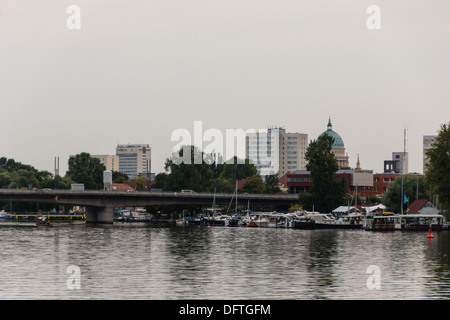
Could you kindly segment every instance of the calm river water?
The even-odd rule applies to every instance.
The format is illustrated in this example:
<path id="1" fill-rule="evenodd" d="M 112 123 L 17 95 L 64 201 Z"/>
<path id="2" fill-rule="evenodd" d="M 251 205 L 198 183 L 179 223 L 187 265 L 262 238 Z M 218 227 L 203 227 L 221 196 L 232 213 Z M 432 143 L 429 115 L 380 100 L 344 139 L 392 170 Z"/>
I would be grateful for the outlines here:
<path id="1" fill-rule="evenodd" d="M 309 230 L 217 227 L 127 227 L 89 224 L 84 226 L 59 226 L 48 228 L 24 227 L 0 227 L 1 254 L 0 299 L 178 299 L 450 299 L 450 231 L 434 232 L 434 239 L 428 241 L 426 232 L 400 232 L 378 233 L 359 230 Z M 376 274 L 379 287 L 368 286 L 368 279 Z M 377 266 L 379 274 L 368 272 L 368 266 Z"/>

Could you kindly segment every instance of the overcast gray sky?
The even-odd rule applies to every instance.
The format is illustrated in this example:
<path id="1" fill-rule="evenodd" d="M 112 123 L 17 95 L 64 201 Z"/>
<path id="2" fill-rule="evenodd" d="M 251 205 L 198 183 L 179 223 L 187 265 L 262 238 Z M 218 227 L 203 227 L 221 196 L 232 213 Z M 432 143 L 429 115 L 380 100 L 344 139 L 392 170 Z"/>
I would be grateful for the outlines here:
<path id="1" fill-rule="evenodd" d="M 353 168 L 359 153 L 362 168 L 382 172 L 384 160 L 390 159 L 392 152 L 403 150 L 403 131 L 406 126 L 410 171 L 422 172 L 422 135 L 436 134 L 441 124 L 450 122 L 450 42 L 450 1 L 401 0 L 391 1 L 371 0 L 118 0 L 114 1 L 70 0 L 0 0 L 0 103 L 2 112 L 0 154 L 43 170 L 53 171 L 54 156 L 60 156 L 61 170 L 65 172 L 69 155 L 85 151 L 94 154 L 114 154 L 117 143 L 148 143 L 152 148 L 152 172 L 160 173 L 176 142 L 171 141 L 171 133 L 180 127 L 193 131 L 194 121 L 203 121 L 203 129 L 265 129 L 269 125 L 283 126 L 290 132 L 307 133 L 312 140 L 323 132 L 331 114 L 334 129 L 343 139 Z M 369 30 L 366 25 L 368 5 L 378 5 L 381 11 L 381 30 Z M 81 30 L 69 30 L 65 23 L 70 16 L 65 10 L 71 5 L 78 5 L 81 11 Z"/>

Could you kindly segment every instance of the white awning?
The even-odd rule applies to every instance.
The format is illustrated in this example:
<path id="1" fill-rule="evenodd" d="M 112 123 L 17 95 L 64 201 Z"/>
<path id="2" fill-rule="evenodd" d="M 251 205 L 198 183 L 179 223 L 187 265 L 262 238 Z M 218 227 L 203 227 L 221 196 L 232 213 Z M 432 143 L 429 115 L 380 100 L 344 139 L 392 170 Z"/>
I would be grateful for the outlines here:
<path id="1" fill-rule="evenodd" d="M 380 210 L 384 210 L 387 208 L 384 205 L 380 204 L 379 205 L 367 207 L 364 207 L 364 208 L 367 214 L 368 213 L 369 213 Z"/>
<path id="2" fill-rule="evenodd" d="M 340 214 L 346 214 L 356 212 L 359 210 L 356 207 L 352 206 L 340 206 L 332 211 L 333 213 Z"/>

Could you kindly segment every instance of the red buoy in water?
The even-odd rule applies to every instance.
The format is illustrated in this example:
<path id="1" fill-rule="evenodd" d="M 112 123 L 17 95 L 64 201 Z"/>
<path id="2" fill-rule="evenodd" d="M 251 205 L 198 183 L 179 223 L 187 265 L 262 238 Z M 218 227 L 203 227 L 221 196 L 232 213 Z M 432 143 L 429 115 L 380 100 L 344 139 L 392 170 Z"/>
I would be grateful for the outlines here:
<path id="1" fill-rule="evenodd" d="M 429 229 L 429 235 L 428 233 L 427 238 L 429 238 L 429 239 L 434 237 L 431 232 L 431 226 Z"/>

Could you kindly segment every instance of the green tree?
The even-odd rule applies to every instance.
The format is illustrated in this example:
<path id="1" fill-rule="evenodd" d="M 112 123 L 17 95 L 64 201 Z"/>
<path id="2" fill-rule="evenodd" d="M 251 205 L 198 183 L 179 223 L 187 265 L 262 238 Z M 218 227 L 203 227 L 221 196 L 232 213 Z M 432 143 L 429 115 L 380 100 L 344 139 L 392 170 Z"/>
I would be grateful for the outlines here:
<path id="1" fill-rule="evenodd" d="M 54 184 L 54 180 L 55 180 L 52 173 L 44 170 L 45 171 L 40 171 L 35 174 L 36 179 L 38 180 L 39 186 L 41 188 L 46 188 L 43 186 L 47 186 L 49 183 L 53 182 Z"/>
<path id="2" fill-rule="evenodd" d="M 68 163 L 68 168 L 67 175 L 76 183 L 82 183 L 85 185 L 85 189 L 101 189 L 103 182 L 103 173 L 107 168 L 102 164 L 98 158 L 91 157 L 89 153 L 82 152 L 82 153 L 76 155 L 69 158 Z"/>
<path id="3" fill-rule="evenodd" d="M 222 155 L 218 154 L 210 154 L 206 155 L 206 162 L 210 164 L 210 167 L 213 172 L 214 179 L 218 178 L 221 174 L 223 171 L 224 165 L 224 161 Z"/>
<path id="4" fill-rule="evenodd" d="M 166 172 L 170 172 L 165 179 L 163 189 L 169 191 L 178 191 L 184 189 L 190 189 L 199 192 L 210 192 L 212 189 L 212 181 L 214 173 L 211 169 L 210 164 L 205 162 L 203 159 L 203 154 L 201 150 L 194 146 L 182 146 L 179 151 L 175 152 L 170 159 L 166 159 L 165 168 Z M 183 162 L 179 160 L 183 158 Z"/>
<path id="5" fill-rule="evenodd" d="M 212 183 L 213 185 L 213 190 L 215 189 L 217 193 L 230 193 L 234 192 L 235 186 L 235 185 L 232 186 L 230 181 L 220 177 L 217 178 L 213 179 Z"/>
<path id="6" fill-rule="evenodd" d="M 241 190 L 243 191 L 241 192 L 245 192 L 253 194 L 261 194 L 266 192 L 266 186 L 264 182 L 260 176 L 256 175 L 257 176 L 252 176 L 246 179 L 246 181 L 244 185 Z"/>
<path id="7" fill-rule="evenodd" d="M 31 171 L 35 174 L 39 171 L 33 167 L 34 166 L 23 164 L 20 162 L 18 162 L 13 159 L 9 159 L 5 157 L 1 157 L 3 158 L 0 158 L 0 169 L 4 169 L 10 172 L 16 171 L 20 169 Z"/>
<path id="8" fill-rule="evenodd" d="M 0 188 L 8 188 L 9 184 L 10 184 L 12 179 L 11 175 L 10 171 L 9 173 L 6 169 L 1 169 L 0 174 Z"/>
<path id="9" fill-rule="evenodd" d="M 14 170 L 11 174 L 11 181 L 9 185 L 9 188 L 38 188 L 39 186 L 39 182 L 35 175 L 34 171 L 25 169 L 17 169 L 19 170 Z"/>
<path id="10" fill-rule="evenodd" d="M 156 174 L 155 179 L 156 183 L 154 184 L 153 184 L 152 188 L 160 189 L 164 189 L 164 184 L 168 175 L 167 173 L 164 172 Z"/>
<path id="11" fill-rule="evenodd" d="M 129 178 L 127 174 L 120 172 L 116 171 L 112 171 L 112 177 L 113 183 L 123 183 L 129 180 Z"/>
<path id="12" fill-rule="evenodd" d="M 427 184 L 432 194 L 439 195 L 439 203 L 442 208 L 449 209 L 450 207 L 450 122 L 447 124 L 442 124 L 434 143 L 431 148 L 427 152 L 428 162 L 426 166 L 428 170 L 426 174 Z"/>
<path id="13" fill-rule="evenodd" d="M 254 164 L 250 163 L 249 159 L 240 159 L 235 155 L 232 160 L 231 158 L 223 164 L 223 169 L 220 176 L 228 181 L 232 182 L 236 180 L 240 180 L 255 176 L 258 174 L 257 170 Z"/>
<path id="14" fill-rule="evenodd" d="M 312 202 L 315 210 L 323 212 L 330 212 L 337 207 L 345 203 L 345 199 L 346 191 L 344 182 L 339 180 L 336 174 L 338 169 L 338 165 L 334 155 L 331 150 L 334 140 L 331 136 L 326 134 L 321 136 L 316 140 L 309 143 L 305 157 L 308 162 L 306 168 L 311 173 L 312 186 L 310 190 Z"/>
<path id="15" fill-rule="evenodd" d="M 136 191 L 143 191 L 145 190 L 144 185 L 140 182 L 139 181 L 136 185 Z"/>
<path id="16" fill-rule="evenodd" d="M 403 182 L 402 177 L 398 177 L 393 181 L 389 184 L 386 192 L 383 197 L 383 204 L 388 208 L 386 209 L 392 212 L 399 213 L 401 212 L 402 195 L 401 188 L 403 184 L 403 198 L 408 199 L 403 201 L 403 209 L 405 212 L 408 207 L 414 200 L 427 198 L 427 194 L 425 188 L 425 181 L 423 177 L 415 175 L 407 175 L 403 175 Z"/>
<path id="17" fill-rule="evenodd" d="M 279 189 L 278 178 L 278 174 L 274 174 L 270 175 L 267 175 L 265 179 L 266 193 L 272 193 L 270 194 L 280 193 L 281 191 L 280 187 Z"/>

